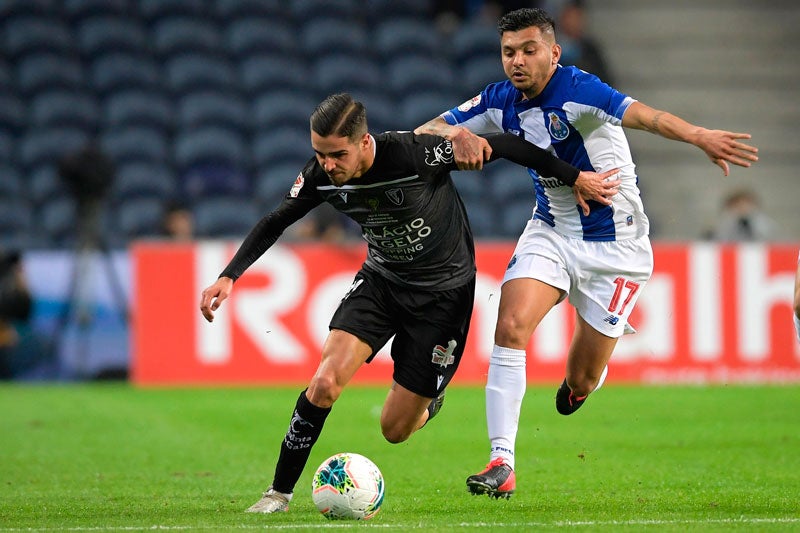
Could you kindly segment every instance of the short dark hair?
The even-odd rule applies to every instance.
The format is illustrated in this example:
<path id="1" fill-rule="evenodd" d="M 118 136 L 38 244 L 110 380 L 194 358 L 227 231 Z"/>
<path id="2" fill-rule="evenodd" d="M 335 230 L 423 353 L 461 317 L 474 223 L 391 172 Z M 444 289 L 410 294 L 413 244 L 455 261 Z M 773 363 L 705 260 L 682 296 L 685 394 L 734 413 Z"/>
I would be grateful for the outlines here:
<path id="1" fill-rule="evenodd" d="M 514 32 L 522 30 L 529 27 L 536 26 L 544 33 L 551 32 L 555 35 L 555 21 L 547 12 L 540 8 L 522 8 L 510 12 L 501 17 L 498 23 L 498 33 L 502 34 L 509 31 Z"/>
<path id="2" fill-rule="evenodd" d="M 310 118 L 310 128 L 320 136 L 326 137 L 334 134 L 355 141 L 367 132 L 366 109 L 362 103 L 354 100 L 350 94 L 342 93 L 329 96 L 316 107 Z"/>

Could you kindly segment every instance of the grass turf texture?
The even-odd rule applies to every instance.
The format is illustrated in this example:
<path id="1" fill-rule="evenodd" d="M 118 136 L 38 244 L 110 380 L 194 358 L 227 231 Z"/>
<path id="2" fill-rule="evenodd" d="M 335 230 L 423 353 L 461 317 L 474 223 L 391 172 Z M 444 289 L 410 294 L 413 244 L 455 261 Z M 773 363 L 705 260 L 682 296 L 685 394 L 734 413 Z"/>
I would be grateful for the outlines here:
<path id="1" fill-rule="evenodd" d="M 464 529 L 510 531 L 566 529 L 622 531 L 787 531 L 800 529 L 800 386 L 753 387 L 634 387 L 608 384 L 571 417 L 557 415 L 553 401 L 555 388 L 528 387 L 517 445 L 517 493 L 508 501 L 468 495 L 464 478 L 480 469 L 488 460 L 482 388 L 450 387 L 441 415 L 405 443 L 391 446 L 381 438 L 378 419 L 387 388 L 348 388 L 337 403 L 302 475 L 288 514 L 260 515 L 244 513 L 271 481 L 278 449 L 300 388 L 200 389 L 137 389 L 124 384 L 0 386 L 0 531 L 132 531 L 156 529 L 186 531 L 235 531 L 265 529 L 312 531 L 355 526 L 393 531 L 452 531 Z M 329 522 L 317 512 L 310 498 L 310 478 L 321 460 L 338 451 L 357 451 L 376 461 L 386 478 L 385 506 L 375 518 L 365 523 Z"/>

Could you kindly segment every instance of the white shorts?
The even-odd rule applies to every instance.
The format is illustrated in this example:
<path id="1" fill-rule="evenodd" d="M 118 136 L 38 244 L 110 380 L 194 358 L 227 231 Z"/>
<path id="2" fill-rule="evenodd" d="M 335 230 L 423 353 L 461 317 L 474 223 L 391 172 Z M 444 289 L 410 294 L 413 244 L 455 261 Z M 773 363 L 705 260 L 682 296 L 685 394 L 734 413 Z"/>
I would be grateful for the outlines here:
<path id="1" fill-rule="evenodd" d="M 567 297 L 582 318 L 600 333 L 615 338 L 635 331 L 628 323 L 628 319 L 640 294 L 653 272 L 653 255 L 648 235 L 619 241 L 592 242 L 563 236 L 541 221 L 531 219 L 517 242 L 514 254 L 503 277 L 503 283 L 511 279 L 530 278 L 541 281 L 563 291 L 562 300 Z"/>

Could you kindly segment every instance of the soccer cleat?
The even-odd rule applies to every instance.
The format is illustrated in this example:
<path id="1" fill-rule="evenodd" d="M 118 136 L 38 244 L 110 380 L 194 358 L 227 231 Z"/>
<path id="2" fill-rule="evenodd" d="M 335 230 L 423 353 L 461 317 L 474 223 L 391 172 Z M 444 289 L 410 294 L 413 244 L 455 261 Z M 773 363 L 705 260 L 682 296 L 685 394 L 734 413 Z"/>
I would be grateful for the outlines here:
<path id="1" fill-rule="evenodd" d="M 466 481 L 469 492 L 475 495 L 486 494 L 495 498 L 504 498 L 508 499 L 515 491 L 516 482 L 514 470 L 507 464 L 503 458 L 499 457 L 489 463 L 483 471 L 477 474 L 469 476 Z"/>
<path id="2" fill-rule="evenodd" d="M 563 415 L 569 415 L 573 413 L 581 407 L 589 395 L 580 396 L 576 396 L 569 387 L 565 378 L 558 390 L 556 396 L 556 407 L 558 412 Z M 593 391 L 597 391 L 603 384 L 608 372 L 608 367 L 606 366 L 603 371 L 597 385 Z"/>
<path id="3" fill-rule="evenodd" d="M 426 423 L 436 416 L 441 409 L 443 405 L 445 396 L 445 390 L 443 390 L 438 396 L 431 401 L 427 409 L 429 414 L 428 418 Z"/>
<path id="4" fill-rule="evenodd" d="M 282 493 L 276 491 L 270 486 L 268 490 L 264 492 L 261 499 L 246 510 L 246 512 L 255 513 L 263 513 L 265 514 L 279 512 L 284 512 L 288 511 L 289 503 L 289 498 Z"/>

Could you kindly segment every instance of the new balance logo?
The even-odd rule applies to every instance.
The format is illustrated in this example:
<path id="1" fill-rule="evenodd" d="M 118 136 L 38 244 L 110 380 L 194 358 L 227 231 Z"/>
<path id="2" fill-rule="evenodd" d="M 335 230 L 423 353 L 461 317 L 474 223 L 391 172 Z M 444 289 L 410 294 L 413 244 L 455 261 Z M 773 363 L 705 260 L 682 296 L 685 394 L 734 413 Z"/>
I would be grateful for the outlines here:
<path id="1" fill-rule="evenodd" d="M 613 326 L 617 324 L 619 320 L 619 317 L 612 315 L 608 315 L 604 320 L 604 322 L 606 322 Z"/>

